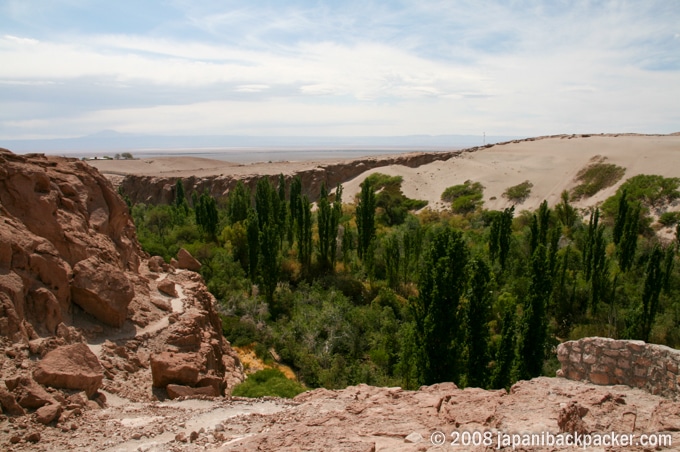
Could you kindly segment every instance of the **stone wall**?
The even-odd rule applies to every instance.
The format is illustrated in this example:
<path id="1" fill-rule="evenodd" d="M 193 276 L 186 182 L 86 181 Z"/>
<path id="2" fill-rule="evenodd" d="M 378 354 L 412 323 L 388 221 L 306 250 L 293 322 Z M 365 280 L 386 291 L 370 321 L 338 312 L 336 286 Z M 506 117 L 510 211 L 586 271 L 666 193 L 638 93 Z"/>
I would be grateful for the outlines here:
<path id="1" fill-rule="evenodd" d="M 670 347 L 631 340 L 619 340 L 597 337 L 591 337 L 559 344 L 557 351 L 561 367 L 556 376 L 579 381 L 587 381 L 600 385 L 611 385 L 620 384 L 643 389 L 653 394 L 677 399 L 680 394 L 680 380 L 678 370 L 680 366 L 680 351 Z"/>

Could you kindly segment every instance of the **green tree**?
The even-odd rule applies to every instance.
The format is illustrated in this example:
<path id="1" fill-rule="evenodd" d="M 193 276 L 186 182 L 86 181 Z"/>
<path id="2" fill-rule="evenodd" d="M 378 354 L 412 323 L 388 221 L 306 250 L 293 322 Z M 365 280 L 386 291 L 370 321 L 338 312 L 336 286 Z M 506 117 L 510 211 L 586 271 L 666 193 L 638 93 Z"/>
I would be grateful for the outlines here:
<path id="1" fill-rule="evenodd" d="M 218 213 L 215 200 L 206 190 L 200 197 L 198 200 L 198 204 L 195 208 L 195 216 L 196 222 L 203 231 L 210 236 L 212 240 L 216 240 L 218 221 Z"/>
<path id="2" fill-rule="evenodd" d="M 360 199 L 356 208 L 356 217 L 358 236 L 358 245 L 357 250 L 360 258 L 364 258 L 372 243 L 375 237 L 376 230 L 375 225 L 375 210 L 376 206 L 375 191 L 368 177 L 361 185 Z"/>
<path id="3" fill-rule="evenodd" d="M 507 259 L 510 249 L 510 244 L 512 233 L 512 221 L 514 214 L 514 206 L 504 209 L 504 212 L 499 212 L 494 216 L 490 227 L 489 244 L 489 256 L 493 263 L 498 258 L 502 269 L 505 269 Z"/>
<path id="4" fill-rule="evenodd" d="M 279 268 L 279 238 L 275 223 L 266 223 L 260 233 L 259 241 L 260 243 L 260 265 L 261 267 L 260 274 L 266 300 L 270 307 L 270 311 L 275 314 L 274 303 L 274 293 L 278 282 Z"/>
<path id="5" fill-rule="evenodd" d="M 504 308 L 503 313 L 501 335 L 500 343 L 495 356 L 495 364 L 491 380 L 491 387 L 496 389 L 509 388 L 512 382 L 512 371 L 515 360 L 516 334 L 515 313 L 515 305 L 514 302 Z"/>
<path id="6" fill-rule="evenodd" d="M 256 280 L 260 250 L 260 238 L 257 214 L 253 208 L 248 208 L 248 216 L 246 222 L 246 231 L 248 247 L 248 275 L 252 282 Z"/>
<path id="7" fill-rule="evenodd" d="M 335 245 L 337 238 L 339 218 L 336 211 L 329 201 L 329 196 L 325 182 L 322 182 L 320 195 L 318 203 L 317 219 L 319 240 L 319 252 L 318 261 L 320 266 L 323 271 L 332 271 L 332 267 L 335 260 Z"/>
<path id="8" fill-rule="evenodd" d="M 664 257 L 664 253 L 657 243 L 653 249 L 646 266 L 644 287 L 642 297 L 642 321 L 640 339 L 647 342 L 651 332 L 658 309 L 660 295 L 664 287 L 664 283 L 666 278 L 662 264 Z"/>
<path id="9" fill-rule="evenodd" d="M 467 386 L 486 388 L 488 381 L 488 367 L 490 360 L 490 355 L 488 346 L 489 338 L 489 329 L 488 324 L 490 312 L 490 304 L 488 298 L 488 285 L 491 278 L 489 267 L 480 259 L 475 259 L 470 262 L 469 273 L 471 277 L 470 286 L 467 297 L 468 301 L 466 313 L 466 343 L 468 355 L 466 372 Z"/>
<path id="10" fill-rule="evenodd" d="M 634 261 L 637 245 L 638 234 L 641 212 L 641 208 L 639 204 L 631 209 L 630 206 L 626 208 L 626 212 L 622 233 L 617 250 L 617 254 L 619 261 L 619 265 L 622 271 L 626 271 L 630 269 Z"/>
<path id="11" fill-rule="evenodd" d="M 305 273 L 309 272 L 311 266 L 312 244 L 312 220 L 311 203 L 305 194 L 300 199 L 300 201 L 296 211 L 298 216 L 296 222 L 297 226 L 298 246 L 298 259 L 302 266 Z"/>
<path id="12" fill-rule="evenodd" d="M 175 207 L 182 210 L 185 214 L 188 213 L 188 207 L 183 183 L 182 179 L 178 178 L 175 184 Z"/>
<path id="13" fill-rule="evenodd" d="M 302 192 L 302 184 L 300 176 L 295 176 L 291 183 L 289 197 L 289 214 L 288 216 L 289 220 L 288 241 L 292 244 L 295 238 L 296 240 L 295 234 L 298 228 L 297 223 L 299 219 L 299 214 Z"/>
<path id="14" fill-rule="evenodd" d="M 399 285 L 401 274 L 400 268 L 402 263 L 401 256 L 400 241 L 398 236 L 395 232 L 385 238 L 384 243 L 384 257 L 386 273 L 388 284 L 391 288 L 396 289 Z"/>
<path id="15" fill-rule="evenodd" d="M 460 375 L 460 343 L 461 317 L 458 310 L 461 296 L 465 289 L 468 252 L 461 233 L 448 227 L 443 227 L 435 233 L 425 256 L 419 283 L 419 296 L 414 306 L 414 313 L 419 341 L 423 384 L 431 384 L 444 381 L 452 381 L 457 382 Z"/>
<path id="16" fill-rule="evenodd" d="M 246 188 L 242 181 L 239 180 L 233 190 L 229 192 L 227 200 L 227 216 L 230 224 L 234 224 L 238 222 L 244 222 L 248 217 L 248 213 L 251 206 L 250 193 Z"/>
<path id="17" fill-rule="evenodd" d="M 546 303 L 551 291 L 551 284 L 548 267 L 545 245 L 539 244 L 532 257 L 532 267 L 531 282 L 528 297 L 524 305 L 523 321 L 521 325 L 522 330 L 518 343 L 518 355 L 516 360 L 515 375 L 515 380 L 527 380 L 540 375 L 545 357 L 545 348 L 547 341 L 547 322 Z"/>
<path id="18" fill-rule="evenodd" d="M 279 232 L 280 242 L 281 247 L 283 247 L 283 243 L 285 239 L 288 235 L 288 223 L 287 219 L 288 215 L 288 206 L 286 201 L 285 186 L 285 179 L 282 173 L 279 175 L 278 190 L 278 204 L 277 208 L 278 216 L 277 227 Z"/>
<path id="19" fill-rule="evenodd" d="M 259 230 L 262 231 L 266 225 L 276 224 L 276 220 L 274 203 L 275 191 L 268 177 L 262 177 L 257 181 L 255 196 L 255 208 L 257 212 Z"/>

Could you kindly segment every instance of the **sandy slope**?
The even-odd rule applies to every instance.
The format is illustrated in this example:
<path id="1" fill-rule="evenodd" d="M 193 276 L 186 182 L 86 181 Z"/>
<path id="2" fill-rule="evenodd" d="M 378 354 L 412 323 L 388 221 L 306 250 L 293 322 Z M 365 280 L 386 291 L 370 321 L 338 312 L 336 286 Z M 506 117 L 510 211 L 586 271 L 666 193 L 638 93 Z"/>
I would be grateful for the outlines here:
<path id="1" fill-rule="evenodd" d="M 501 196 L 507 188 L 527 180 L 534 184 L 531 195 L 518 209 L 535 209 L 545 198 L 551 206 L 559 201 L 561 192 L 576 185 L 574 178 L 581 168 L 586 167 L 595 156 L 606 157 L 606 161 L 626 168 L 624 179 L 640 174 L 658 174 L 667 177 L 680 177 L 680 136 L 592 136 L 587 138 L 547 138 L 500 145 L 464 154 L 445 162 L 436 162 L 416 168 L 397 166 L 384 167 L 370 171 L 344 184 L 346 200 L 350 198 L 360 190 L 359 185 L 368 174 L 375 172 L 403 176 L 403 192 L 408 197 L 429 200 L 431 208 L 444 207 L 440 199 L 441 193 L 448 187 L 469 180 L 481 182 L 485 186 L 484 195 L 485 207 L 491 209 L 505 208 L 509 203 Z M 592 205 L 612 195 L 623 181 L 591 198 L 580 202 L 580 206 Z"/>

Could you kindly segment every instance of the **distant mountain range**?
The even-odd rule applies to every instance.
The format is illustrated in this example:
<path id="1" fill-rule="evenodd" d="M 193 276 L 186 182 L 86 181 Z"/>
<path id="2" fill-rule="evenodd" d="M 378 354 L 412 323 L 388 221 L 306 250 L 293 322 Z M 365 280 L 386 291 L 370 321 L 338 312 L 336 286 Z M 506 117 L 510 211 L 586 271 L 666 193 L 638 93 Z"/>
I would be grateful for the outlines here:
<path id="1" fill-rule="evenodd" d="M 369 136 L 343 137 L 277 136 L 241 136 L 237 135 L 177 136 L 123 134 L 109 129 L 95 134 L 81 137 L 54 139 L 8 140 L 0 140 L 0 146 L 17 153 L 39 152 L 46 153 L 72 154 L 135 151 L 172 151 L 230 148 L 285 148 L 292 149 L 325 148 L 349 149 L 366 148 L 394 148 L 451 149 L 477 146 L 522 138 L 518 136 L 449 135 Z"/>

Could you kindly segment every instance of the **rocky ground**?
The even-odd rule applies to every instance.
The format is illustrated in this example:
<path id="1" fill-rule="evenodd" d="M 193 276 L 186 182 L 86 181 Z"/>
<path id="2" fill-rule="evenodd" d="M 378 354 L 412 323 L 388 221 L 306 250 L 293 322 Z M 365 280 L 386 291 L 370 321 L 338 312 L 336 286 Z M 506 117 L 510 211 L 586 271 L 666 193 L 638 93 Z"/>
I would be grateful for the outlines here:
<path id="1" fill-rule="evenodd" d="M 4 417 L 0 424 L 0 447 L 7 451 L 62 450 L 89 451 L 185 451 L 204 450 L 227 451 L 389 451 L 492 450 L 497 448 L 499 434 L 511 434 L 576 431 L 582 433 L 635 434 L 633 446 L 620 448 L 591 447 L 587 450 L 677 450 L 680 443 L 680 403 L 622 386 L 599 386 L 562 379 L 542 378 L 517 383 L 509 393 L 471 388 L 460 390 L 450 383 L 425 387 L 418 391 L 405 391 L 399 388 L 380 388 L 362 385 L 337 391 L 317 390 L 301 394 L 293 400 L 269 399 L 214 398 L 136 402 L 102 391 L 107 400 L 103 407 L 83 407 L 70 417 L 68 421 L 46 426 L 33 421 L 32 416 Z M 654 448 L 635 445 L 643 434 L 652 435 L 665 432 L 675 446 Z M 463 446 L 464 432 L 489 432 L 492 443 L 489 447 Z M 445 446 L 432 445 L 431 434 L 441 431 L 448 438 Z M 574 450 L 568 447 L 520 447 L 514 450 Z M 459 447 L 451 446 L 454 431 L 461 435 Z"/>

